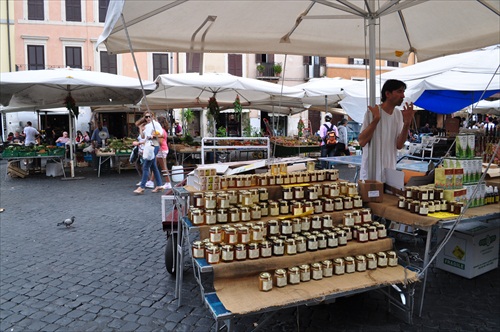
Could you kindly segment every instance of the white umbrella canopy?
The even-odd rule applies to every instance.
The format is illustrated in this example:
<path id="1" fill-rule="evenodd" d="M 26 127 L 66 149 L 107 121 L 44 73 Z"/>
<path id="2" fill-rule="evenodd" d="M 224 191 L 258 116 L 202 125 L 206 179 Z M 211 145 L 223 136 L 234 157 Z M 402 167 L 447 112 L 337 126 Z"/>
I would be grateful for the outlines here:
<path id="1" fill-rule="evenodd" d="M 98 40 L 98 44 L 104 41 L 109 52 L 118 53 L 130 52 L 129 45 L 121 17 L 122 12 L 135 51 L 161 51 L 233 53 L 273 53 L 366 58 L 367 51 L 365 45 L 367 23 L 378 24 L 377 36 L 381 36 L 376 48 L 378 58 L 396 61 L 405 62 L 410 53 L 415 51 L 420 61 L 444 55 L 471 50 L 500 42 L 498 27 L 500 2 L 496 0 L 467 1 L 361 0 L 257 0 L 253 1 L 239 0 L 226 1 L 214 0 L 193 0 L 147 1 L 115 0 L 110 2 L 103 33 Z"/>
<path id="2" fill-rule="evenodd" d="M 470 105 L 467 109 L 469 113 L 480 114 L 491 114 L 496 116 L 500 115 L 500 99 L 496 99 L 498 100 L 490 101 L 486 100 L 482 100 L 474 104 Z"/>
<path id="3" fill-rule="evenodd" d="M 100 72 L 66 68 L 64 69 L 57 69 L 0 73 L 0 103 L 5 106 L 20 107 L 55 108 L 66 105 L 66 99 L 70 93 L 77 106 L 111 105 L 122 104 L 136 104 L 143 95 L 139 79 L 129 77 Z M 144 81 L 143 86 L 148 93 L 157 87 L 152 81 Z"/>
<path id="4" fill-rule="evenodd" d="M 164 107 L 167 108 L 190 107 L 207 107 L 210 98 L 215 96 L 218 103 L 221 108 L 233 108 L 233 104 L 238 95 L 243 108 L 258 108 L 259 105 L 273 105 L 277 106 L 302 107 L 301 97 L 304 97 L 304 90 L 293 87 L 279 85 L 259 80 L 218 73 L 208 73 L 201 75 L 197 73 L 185 73 L 183 74 L 165 74 L 159 75 L 156 81 L 158 85 L 157 89 L 152 93 L 146 97 L 148 105 L 152 108 Z"/>
<path id="5" fill-rule="evenodd" d="M 397 79 L 405 82 L 407 86 L 405 93 L 405 99 L 424 109 L 441 114 L 450 114 L 458 111 L 479 100 L 484 99 L 500 91 L 500 46 L 496 45 L 474 51 L 442 57 L 426 61 L 379 75 L 376 80 L 376 91 L 377 101 L 379 100 L 381 87 L 387 79 Z M 339 103 L 356 122 L 362 122 L 368 104 L 367 87 L 368 82 L 359 82 L 344 88 L 345 98 Z"/>
<path id="6" fill-rule="evenodd" d="M 314 78 L 305 83 L 295 86 L 296 88 L 300 88 L 305 91 L 305 95 L 302 99 L 304 104 L 312 106 L 324 106 L 326 108 L 334 105 L 340 101 L 343 97 L 343 89 L 348 86 L 355 83 L 356 81 L 349 80 L 337 77 L 331 78 L 323 77 L 325 78 Z"/>

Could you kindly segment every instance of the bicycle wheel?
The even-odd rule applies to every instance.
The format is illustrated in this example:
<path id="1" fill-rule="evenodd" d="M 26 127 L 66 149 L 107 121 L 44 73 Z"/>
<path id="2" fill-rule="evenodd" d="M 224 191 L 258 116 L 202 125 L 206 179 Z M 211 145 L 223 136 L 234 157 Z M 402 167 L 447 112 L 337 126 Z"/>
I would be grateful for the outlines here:
<path id="1" fill-rule="evenodd" d="M 172 233 L 167 237 L 167 241 L 165 247 L 165 265 L 167 272 L 173 275 L 175 275 L 175 269 L 177 257 L 177 233 Z"/>

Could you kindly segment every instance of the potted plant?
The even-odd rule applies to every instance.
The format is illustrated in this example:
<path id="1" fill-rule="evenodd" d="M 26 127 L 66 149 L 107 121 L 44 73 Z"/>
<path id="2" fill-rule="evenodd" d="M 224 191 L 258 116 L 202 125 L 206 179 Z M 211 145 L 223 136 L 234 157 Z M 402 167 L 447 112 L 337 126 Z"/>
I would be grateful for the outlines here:
<path id="1" fill-rule="evenodd" d="M 257 70 L 260 76 L 262 76 L 264 72 L 265 68 L 266 67 L 262 64 L 260 62 L 257 66 Z"/>
<path id="2" fill-rule="evenodd" d="M 282 67 L 280 63 L 275 63 L 273 67 L 274 72 L 275 76 L 280 76 L 282 72 Z"/>

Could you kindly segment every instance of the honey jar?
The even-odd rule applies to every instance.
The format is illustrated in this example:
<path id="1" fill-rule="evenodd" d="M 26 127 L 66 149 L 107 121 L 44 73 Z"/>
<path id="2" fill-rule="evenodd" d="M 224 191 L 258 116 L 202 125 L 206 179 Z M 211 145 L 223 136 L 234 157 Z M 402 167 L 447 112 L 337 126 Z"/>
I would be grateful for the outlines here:
<path id="1" fill-rule="evenodd" d="M 213 244 L 218 244 L 223 241 L 222 240 L 224 237 L 221 227 L 217 226 L 212 226 L 214 227 L 210 227 L 209 232 L 209 236 L 210 242 L 215 243 Z"/>
<path id="2" fill-rule="evenodd" d="M 245 187 L 252 187 L 250 186 L 255 185 L 255 183 L 252 176 L 250 175 L 245 175 L 247 176 L 243 176 L 244 184 Z"/>
<path id="3" fill-rule="evenodd" d="M 301 217 L 301 232 L 305 232 L 310 231 L 311 227 L 311 218 L 306 216 L 307 217 Z"/>
<path id="4" fill-rule="evenodd" d="M 303 182 L 307 183 L 311 182 L 311 174 L 307 172 L 300 172 L 302 173 L 303 181 Z"/>
<path id="5" fill-rule="evenodd" d="M 203 210 L 199 209 L 193 209 L 191 213 L 192 215 L 192 223 L 195 225 L 201 225 L 205 224 L 205 215 Z"/>
<path id="6" fill-rule="evenodd" d="M 292 200 L 294 196 L 293 193 L 293 188 L 289 187 L 282 187 L 282 191 L 283 199 L 286 200 Z"/>
<path id="7" fill-rule="evenodd" d="M 273 235 L 279 235 L 280 233 L 280 226 L 278 221 L 276 220 L 269 220 L 267 226 L 268 224 L 268 235 L 272 236 Z"/>
<path id="8" fill-rule="evenodd" d="M 310 181 L 311 182 L 317 182 L 317 173 L 314 171 L 310 172 L 309 171 Z"/>
<path id="9" fill-rule="evenodd" d="M 225 209 L 230 207 L 229 195 L 226 193 L 221 193 L 217 195 L 217 208 L 220 209 Z"/>
<path id="10" fill-rule="evenodd" d="M 355 255 L 356 271 L 358 272 L 362 272 L 366 271 L 367 267 L 366 257 L 363 255 L 357 255 L 356 257 Z"/>
<path id="11" fill-rule="evenodd" d="M 294 195 L 293 196 L 295 200 L 303 200 L 305 196 L 304 195 L 304 187 L 300 186 L 293 188 Z"/>
<path id="12" fill-rule="evenodd" d="M 439 200 L 435 200 L 434 202 L 434 206 L 435 212 L 440 212 L 441 210 L 441 201 Z"/>
<path id="13" fill-rule="evenodd" d="M 342 211 L 344 209 L 344 205 L 343 200 L 341 197 L 336 197 L 334 200 L 334 207 L 335 211 Z"/>
<path id="14" fill-rule="evenodd" d="M 283 256 L 285 251 L 284 248 L 284 240 L 280 239 L 277 239 L 273 241 L 273 255 L 276 256 Z"/>
<path id="15" fill-rule="evenodd" d="M 304 213 L 309 213 L 313 214 L 314 212 L 314 206 L 312 201 L 307 201 L 303 203 L 303 207 Z"/>
<path id="16" fill-rule="evenodd" d="M 288 202 L 285 200 L 279 200 L 279 213 L 283 215 L 287 215 L 290 211 Z"/>
<path id="17" fill-rule="evenodd" d="M 367 268 L 369 270 L 373 270 L 377 268 L 378 264 L 378 259 L 376 255 L 372 253 L 368 253 L 370 254 L 366 254 Z"/>
<path id="18" fill-rule="evenodd" d="M 253 225 L 251 228 L 251 240 L 255 242 L 259 242 L 263 240 L 263 231 L 261 226 L 257 225 Z"/>
<path id="19" fill-rule="evenodd" d="M 354 220 L 354 224 L 357 225 L 363 224 L 362 223 L 362 219 L 361 212 L 357 210 L 354 210 L 352 213 L 352 215 Z"/>
<path id="20" fill-rule="evenodd" d="M 317 180 L 318 182 L 325 181 L 326 179 L 326 171 L 322 170 L 318 170 L 320 171 L 317 171 Z"/>
<path id="21" fill-rule="evenodd" d="M 247 222 L 251 220 L 251 215 L 250 208 L 247 206 L 242 206 L 240 209 L 240 220 L 243 222 Z"/>
<path id="22" fill-rule="evenodd" d="M 378 232 L 376 227 L 375 226 L 371 226 L 369 227 L 368 228 L 368 237 L 369 241 L 376 241 L 378 238 Z"/>
<path id="23" fill-rule="evenodd" d="M 250 208 L 250 216 L 252 220 L 259 220 L 262 218 L 261 209 L 260 205 L 256 204 Z"/>
<path id="24" fill-rule="evenodd" d="M 307 251 L 307 242 L 305 237 L 303 236 L 297 236 L 295 239 L 297 253 L 302 253 Z"/>
<path id="25" fill-rule="evenodd" d="M 393 267 L 397 266 L 398 264 L 398 259 L 397 255 L 395 251 L 388 251 L 387 253 L 387 257 L 388 261 L 387 262 L 388 266 Z"/>
<path id="26" fill-rule="evenodd" d="M 345 231 L 346 235 L 347 241 L 351 241 L 353 238 L 352 228 L 350 227 L 342 227 L 341 229 Z"/>
<path id="27" fill-rule="evenodd" d="M 316 234 L 318 246 L 318 249 L 326 249 L 327 247 L 327 238 L 326 234 L 321 233 L 317 235 Z"/>
<path id="28" fill-rule="evenodd" d="M 258 189 L 259 197 L 259 201 L 263 202 L 268 200 L 269 198 L 268 189 L 264 188 L 260 188 Z"/>
<path id="29" fill-rule="evenodd" d="M 408 199 L 408 197 L 405 201 L 406 207 L 404 208 L 408 211 L 411 211 L 412 209 L 413 199 Z"/>
<path id="30" fill-rule="evenodd" d="M 359 209 L 363 207 L 363 202 L 361 196 L 357 195 L 356 195 L 352 197 L 353 204 L 353 208 Z"/>
<path id="31" fill-rule="evenodd" d="M 291 235 L 293 232 L 292 220 L 283 220 L 281 221 L 280 234 L 283 235 Z"/>
<path id="32" fill-rule="evenodd" d="M 331 229 L 333 227 L 333 223 L 332 218 L 330 215 L 323 215 L 322 220 L 322 228 L 325 229 Z"/>
<path id="33" fill-rule="evenodd" d="M 362 220 L 363 223 L 370 223 L 372 220 L 371 209 L 367 208 L 361 210 Z"/>
<path id="34" fill-rule="evenodd" d="M 356 267 L 354 258 L 350 256 L 348 256 L 344 258 L 345 264 L 345 272 L 348 273 L 353 273 L 356 271 Z"/>
<path id="35" fill-rule="evenodd" d="M 432 188 L 427 189 L 428 191 L 428 199 L 429 201 L 433 201 L 435 199 L 434 196 L 434 189 Z"/>
<path id="36" fill-rule="evenodd" d="M 368 242 L 369 239 L 368 232 L 367 228 L 363 227 L 361 227 L 357 229 L 357 238 L 358 242 L 359 242 L 363 243 Z"/>
<path id="37" fill-rule="evenodd" d="M 202 192 L 196 192 L 194 193 L 193 194 L 193 206 L 197 208 L 204 208 L 204 193 Z"/>
<path id="38" fill-rule="evenodd" d="M 349 210 L 353 209 L 353 205 L 352 198 L 348 196 L 345 196 L 343 199 L 343 209 L 345 210 Z"/>
<path id="39" fill-rule="evenodd" d="M 411 212 L 414 213 L 419 214 L 421 202 L 419 201 L 415 201 L 414 199 L 413 204 L 413 208 Z"/>
<path id="40" fill-rule="evenodd" d="M 432 201 L 429 201 L 427 202 L 428 206 L 428 213 L 432 213 L 436 212 L 435 209 L 435 205 L 433 199 Z"/>
<path id="41" fill-rule="evenodd" d="M 347 195 L 351 197 L 358 195 L 358 193 L 357 188 L 355 183 L 348 183 L 347 186 Z"/>
<path id="42" fill-rule="evenodd" d="M 345 266 L 344 259 L 342 258 L 335 258 L 333 261 L 334 270 L 334 274 L 337 275 L 343 275 L 345 272 Z"/>
<path id="43" fill-rule="evenodd" d="M 335 232 L 331 232 L 327 234 L 327 246 L 330 248 L 334 248 L 338 247 L 338 242 L 337 233 Z"/>
<path id="44" fill-rule="evenodd" d="M 444 193 L 443 189 L 436 189 L 438 188 L 434 189 L 434 199 L 437 200 L 443 200 L 444 198 Z"/>
<path id="45" fill-rule="evenodd" d="M 238 194 L 238 203 L 244 206 L 251 206 L 253 203 L 252 194 L 250 191 L 246 190 L 240 190 Z"/>
<path id="46" fill-rule="evenodd" d="M 223 245 L 221 248 L 221 261 L 226 262 L 230 262 L 234 261 L 234 247 L 231 245 Z"/>
<path id="47" fill-rule="evenodd" d="M 238 243 L 238 237 L 237 230 L 233 227 L 229 227 L 225 229 L 224 234 L 224 242 L 226 242 L 228 244 L 233 245 Z"/>
<path id="48" fill-rule="evenodd" d="M 320 216 L 314 216 L 311 218 L 311 222 L 310 229 L 313 230 L 320 230 L 322 227 L 322 217 Z"/>
<path id="49" fill-rule="evenodd" d="M 269 204 L 269 216 L 278 216 L 280 213 L 279 203 L 275 201 L 270 201 Z"/>
<path id="50" fill-rule="evenodd" d="M 220 261 L 220 249 L 217 245 L 213 245 L 205 248 L 206 254 L 206 259 L 209 264 L 218 264 Z"/>
<path id="51" fill-rule="evenodd" d="M 318 243 L 316 235 L 310 235 L 306 237 L 307 241 L 307 250 L 310 251 L 316 251 L 318 248 Z"/>
<path id="52" fill-rule="evenodd" d="M 249 228 L 245 226 L 244 226 L 237 228 L 238 236 L 238 242 L 241 244 L 246 244 L 250 243 L 251 239 L 251 236 Z"/>
<path id="53" fill-rule="evenodd" d="M 385 252 L 378 252 L 377 255 L 377 265 L 380 269 L 381 268 L 387 267 L 388 262 L 387 255 Z"/>
<path id="54" fill-rule="evenodd" d="M 323 203 L 320 199 L 313 201 L 314 213 L 315 214 L 319 214 L 323 213 Z"/>
<path id="55" fill-rule="evenodd" d="M 334 201 L 330 198 L 324 198 L 324 202 L 323 209 L 324 212 L 333 212 L 334 210 Z"/>
<path id="56" fill-rule="evenodd" d="M 418 214 L 423 216 L 427 216 L 429 212 L 429 206 L 428 202 L 421 202 L 420 205 L 419 209 Z"/>
<path id="57" fill-rule="evenodd" d="M 204 258 L 205 256 L 205 252 L 203 243 L 200 241 L 194 241 L 192 245 L 192 257 L 195 258 Z"/>
<path id="58" fill-rule="evenodd" d="M 240 209 L 236 207 L 234 207 L 229 209 L 229 222 L 235 223 L 240 222 Z"/>
<path id="59" fill-rule="evenodd" d="M 428 190 L 424 188 L 421 188 L 419 191 L 419 196 L 418 196 L 420 201 L 427 201 L 429 199 Z"/>
<path id="60" fill-rule="evenodd" d="M 259 243 L 253 242 L 247 245 L 247 258 L 250 259 L 258 259 L 260 256 L 260 252 Z"/>
<path id="61" fill-rule="evenodd" d="M 272 255 L 272 246 L 271 242 L 267 241 L 262 241 L 260 244 L 260 257 L 264 258 L 271 257 Z"/>
<path id="62" fill-rule="evenodd" d="M 343 246 L 347 245 L 347 235 L 345 231 L 344 230 L 340 230 L 338 231 L 337 232 L 338 244 L 339 246 Z"/>
<path id="63" fill-rule="evenodd" d="M 387 231 L 385 225 L 381 224 L 380 224 L 376 226 L 378 234 L 378 238 L 381 239 L 386 238 L 387 236 Z"/>
<path id="64" fill-rule="evenodd" d="M 209 225 L 213 225 L 216 224 L 217 220 L 216 210 L 207 210 L 209 209 L 205 210 L 205 224 Z"/>
<path id="65" fill-rule="evenodd" d="M 215 193 L 213 192 L 207 192 L 205 195 L 205 209 L 216 209 L 217 207 L 217 197 Z"/>
<path id="66" fill-rule="evenodd" d="M 305 282 L 310 281 L 311 277 L 310 267 L 308 264 L 304 264 L 299 266 L 300 274 L 300 280 L 301 282 Z"/>
<path id="67" fill-rule="evenodd" d="M 324 195 L 327 196 L 333 199 L 339 196 L 340 196 L 340 189 L 337 183 L 331 183 L 328 188 L 329 188 L 329 191 Z"/>
<path id="68" fill-rule="evenodd" d="M 352 213 L 346 212 L 343 216 L 343 225 L 346 226 L 354 226 L 354 219 Z"/>
<path id="69" fill-rule="evenodd" d="M 444 212 L 448 211 L 448 204 L 446 200 L 444 199 L 441 200 L 440 209 L 442 211 L 446 211 Z"/>
<path id="70" fill-rule="evenodd" d="M 228 217 L 229 219 L 228 213 L 228 209 L 218 209 L 216 213 L 216 219 L 217 223 L 222 223 L 220 224 L 227 223 L 228 221 Z"/>
<path id="71" fill-rule="evenodd" d="M 294 218 L 290 221 L 292 221 L 292 232 L 295 234 L 297 234 L 301 232 L 302 230 L 302 219 L 300 218 Z"/>
<path id="72" fill-rule="evenodd" d="M 251 193 L 251 197 L 252 205 L 255 204 L 259 203 L 260 199 L 259 189 L 253 188 L 255 189 L 251 189 L 247 190 Z"/>
<path id="73" fill-rule="evenodd" d="M 273 284 L 272 277 L 271 279 L 271 274 L 267 272 L 261 272 L 259 276 L 259 290 L 262 291 L 266 292 L 272 290 Z"/>
<path id="74" fill-rule="evenodd" d="M 287 255 L 295 255 L 297 252 L 297 248 L 295 239 L 291 238 L 289 238 L 285 240 L 285 250 Z"/>
<path id="75" fill-rule="evenodd" d="M 408 186 L 409 187 L 405 187 L 404 192 L 404 198 L 407 199 L 412 199 L 412 187 Z"/>
<path id="76" fill-rule="evenodd" d="M 239 243 L 234 246 L 234 250 L 235 260 L 240 261 L 246 260 L 247 258 L 247 245 L 245 244 Z"/>
<path id="77" fill-rule="evenodd" d="M 406 207 L 406 201 L 405 197 L 400 196 L 398 199 L 398 208 L 403 209 L 407 208 Z"/>
<path id="78" fill-rule="evenodd" d="M 311 271 L 311 278 L 314 280 L 321 280 L 323 277 L 322 264 L 317 262 L 310 265 L 312 266 L 310 267 Z"/>
<path id="79" fill-rule="evenodd" d="M 307 188 L 307 199 L 313 201 L 318 199 L 318 188 L 315 186 L 310 186 L 308 187 Z"/>
<path id="80" fill-rule="evenodd" d="M 341 195 L 343 195 L 344 196 L 348 194 L 348 182 L 346 181 L 339 181 L 340 196 Z"/>
<path id="81" fill-rule="evenodd" d="M 322 264 L 323 277 L 331 277 L 333 274 L 333 264 L 331 260 L 324 260 L 320 263 Z"/>
<path id="82" fill-rule="evenodd" d="M 300 282 L 300 271 L 298 267 L 290 267 L 288 270 L 288 283 L 293 285 L 294 284 L 299 284 Z"/>
<path id="83" fill-rule="evenodd" d="M 285 270 L 283 269 L 276 269 L 274 275 L 274 283 L 276 287 L 285 287 L 287 284 L 287 275 Z"/>
<path id="84" fill-rule="evenodd" d="M 292 214 L 295 215 L 300 215 L 304 212 L 303 210 L 303 206 L 301 202 L 293 202 L 292 205 Z"/>

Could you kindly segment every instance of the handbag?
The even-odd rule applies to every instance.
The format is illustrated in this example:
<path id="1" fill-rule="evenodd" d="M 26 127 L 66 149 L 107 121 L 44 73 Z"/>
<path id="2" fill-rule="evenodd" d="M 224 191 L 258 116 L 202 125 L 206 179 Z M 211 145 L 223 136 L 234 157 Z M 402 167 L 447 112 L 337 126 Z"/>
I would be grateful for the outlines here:
<path id="1" fill-rule="evenodd" d="M 146 160 L 153 160 L 155 157 L 153 141 L 149 140 L 145 142 L 143 150 L 143 159 Z"/>

